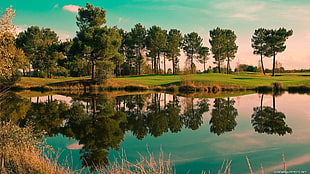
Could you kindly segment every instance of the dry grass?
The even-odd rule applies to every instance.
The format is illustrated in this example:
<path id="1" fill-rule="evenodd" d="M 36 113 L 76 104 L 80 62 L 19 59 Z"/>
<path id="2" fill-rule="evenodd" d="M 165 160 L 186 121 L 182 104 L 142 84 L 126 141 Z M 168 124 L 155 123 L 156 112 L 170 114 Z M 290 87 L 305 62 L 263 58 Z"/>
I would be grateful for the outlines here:
<path id="1" fill-rule="evenodd" d="M 10 122 L 0 122 L 0 138 L 1 136 L 0 145 L 0 174 L 9 174 L 14 173 L 23 174 L 27 174 L 31 173 L 36 174 L 68 174 L 71 172 L 69 170 L 58 166 L 56 161 L 49 160 L 46 156 L 42 155 L 43 149 L 42 143 L 38 136 L 42 136 L 34 133 L 32 127 L 29 126 L 24 128 L 20 128 L 14 124 Z"/>
<path id="2" fill-rule="evenodd" d="M 140 154 L 140 160 L 136 161 L 135 163 L 129 162 L 126 158 L 124 154 L 122 156 L 120 160 L 120 162 L 117 158 L 113 164 L 112 164 L 107 168 L 101 170 L 97 173 L 104 174 L 173 174 L 177 173 L 173 169 L 173 165 L 170 159 L 170 154 L 166 160 L 163 151 L 161 151 L 157 159 L 153 156 L 155 155 L 151 153 L 149 153 L 147 157 L 144 156 Z"/>

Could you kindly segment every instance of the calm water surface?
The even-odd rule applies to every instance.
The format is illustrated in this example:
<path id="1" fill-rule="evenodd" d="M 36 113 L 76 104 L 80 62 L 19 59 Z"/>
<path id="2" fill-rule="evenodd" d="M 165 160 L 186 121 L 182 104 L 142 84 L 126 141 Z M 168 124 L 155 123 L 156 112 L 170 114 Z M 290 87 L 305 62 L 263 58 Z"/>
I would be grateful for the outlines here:
<path id="1" fill-rule="evenodd" d="M 200 173 L 204 171 L 215 173 L 220 169 L 224 160 L 232 160 L 231 173 L 249 173 L 246 160 L 246 156 L 250 159 L 253 170 L 259 173 L 262 165 L 266 173 L 273 173 L 283 169 L 282 158 L 284 152 L 288 171 L 302 173 L 310 173 L 310 99 L 309 95 L 295 94 L 270 95 L 254 94 L 236 97 L 211 99 L 188 98 L 161 93 L 112 97 L 97 95 L 77 97 L 75 96 L 67 97 L 60 95 L 49 97 L 32 98 L 32 105 L 37 105 L 43 102 L 61 100 L 68 104 L 69 108 L 59 115 L 60 118 L 53 118 L 52 122 L 57 122 L 62 124 L 48 125 L 50 137 L 47 138 L 47 143 L 60 153 L 59 159 L 77 170 L 83 166 L 104 165 L 118 157 L 121 151 L 125 151 L 128 161 L 134 161 L 139 158 L 139 153 L 147 156 L 147 150 L 156 155 L 162 149 L 167 156 L 171 153 L 171 159 L 175 164 L 177 173 Z M 58 112 L 62 106 L 58 106 Z M 65 119 L 59 119 L 65 115 Z"/>

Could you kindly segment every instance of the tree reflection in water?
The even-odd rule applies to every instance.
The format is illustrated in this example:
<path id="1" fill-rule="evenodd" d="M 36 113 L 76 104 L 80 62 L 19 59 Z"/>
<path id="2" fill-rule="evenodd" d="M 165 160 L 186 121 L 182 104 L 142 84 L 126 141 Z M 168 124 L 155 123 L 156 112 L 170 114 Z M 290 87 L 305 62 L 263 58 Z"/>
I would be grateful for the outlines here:
<path id="1" fill-rule="evenodd" d="M 67 137 L 76 139 L 82 147 L 80 151 L 82 163 L 83 167 L 90 167 L 91 171 L 107 166 L 109 163 L 108 156 L 111 149 L 119 150 L 121 141 L 122 143 L 125 133 L 130 132 L 140 140 L 144 139 L 148 135 L 158 137 L 168 132 L 175 133 L 179 132 L 184 128 L 196 130 L 203 124 L 203 114 L 209 111 L 210 104 L 208 99 L 202 99 L 188 98 L 160 93 L 154 93 L 152 94 L 131 95 L 114 97 L 108 97 L 104 95 L 91 95 L 75 96 L 69 104 L 63 101 L 53 100 L 53 96 L 49 96 L 47 101 L 43 102 L 39 102 L 39 97 L 36 102 L 32 102 L 28 99 L 24 99 L 14 94 L 6 94 L 6 100 L 0 101 L 1 109 L 1 120 L 11 120 L 18 124 L 23 125 L 29 122 L 34 123 L 35 127 L 38 131 L 45 130 L 48 136 L 54 136 L 60 133 Z M 275 96 L 273 96 L 273 107 L 265 106 L 262 105 L 263 95 L 260 107 L 255 107 L 252 116 L 252 124 L 256 132 L 282 135 L 293 132 L 285 123 L 285 115 L 275 110 Z M 218 135 L 234 130 L 237 124 L 236 119 L 238 114 L 237 110 L 234 106 L 236 100 L 229 98 L 225 99 L 214 99 L 214 103 L 209 123 L 211 132 Z"/>
<path id="2" fill-rule="evenodd" d="M 80 150 L 82 163 L 83 167 L 90 167 L 91 171 L 94 171 L 99 168 L 108 165 L 108 160 L 109 150 L 112 149 L 119 150 L 119 145 L 123 140 L 124 136 L 124 132 L 119 125 L 122 123 L 127 122 L 125 114 L 122 112 L 114 110 L 114 103 L 110 100 L 103 96 L 91 96 L 90 102 L 91 104 L 91 111 L 88 115 L 85 111 L 85 107 L 82 103 L 78 102 L 74 102 L 69 112 L 70 113 L 67 121 L 63 128 L 61 129 L 61 133 L 69 137 L 76 138 L 79 142 L 79 144 L 83 145 L 82 149 Z"/>
<path id="3" fill-rule="evenodd" d="M 282 136 L 288 133 L 292 134 L 292 129 L 286 124 L 285 119 L 286 118 L 285 114 L 276 110 L 276 95 L 274 92 L 273 97 L 273 107 L 267 106 L 263 106 L 263 102 L 264 94 L 261 95 L 261 102 L 259 107 L 255 107 L 253 108 L 254 112 L 251 117 L 253 117 L 252 118 L 251 122 L 253 126 L 255 131 L 259 133 L 273 134 L 277 134 L 281 136 Z"/>
<path id="4" fill-rule="evenodd" d="M 233 131 L 237 124 L 236 119 L 237 114 L 238 116 L 238 112 L 236 108 L 234 108 L 235 100 L 228 98 L 226 99 L 220 98 L 214 100 L 214 109 L 212 109 L 210 122 L 208 123 L 211 125 L 209 130 L 215 134 L 220 135 L 226 132 L 227 132 Z"/>

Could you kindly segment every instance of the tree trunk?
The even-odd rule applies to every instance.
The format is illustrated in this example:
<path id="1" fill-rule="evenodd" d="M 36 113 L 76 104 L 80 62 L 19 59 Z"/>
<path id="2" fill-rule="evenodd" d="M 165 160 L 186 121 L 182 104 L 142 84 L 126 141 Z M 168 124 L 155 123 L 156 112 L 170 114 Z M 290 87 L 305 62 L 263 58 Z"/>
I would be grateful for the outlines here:
<path id="1" fill-rule="evenodd" d="M 263 56 L 261 52 L 261 64 L 263 73 L 265 76 L 265 71 L 263 61 Z"/>
<path id="2" fill-rule="evenodd" d="M 142 74 L 141 73 L 141 60 L 142 56 L 140 52 L 140 48 L 139 50 L 139 54 L 138 65 L 138 75 Z"/>
<path id="3" fill-rule="evenodd" d="M 96 118 L 97 108 L 96 109 L 97 104 L 96 99 L 95 97 L 92 97 L 93 113 L 93 118 Z"/>
<path id="4" fill-rule="evenodd" d="M 157 68 L 156 73 L 157 74 L 159 74 L 160 70 L 160 50 L 158 53 L 157 61 L 157 65 L 156 70 Z"/>
<path id="5" fill-rule="evenodd" d="M 206 72 L 206 62 L 204 60 L 204 72 Z"/>
<path id="6" fill-rule="evenodd" d="M 275 94 L 273 92 L 273 116 L 275 116 L 276 105 L 275 100 Z"/>
<path id="7" fill-rule="evenodd" d="M 166 74 L 166 55 L 164 53 L 164 74 Z"/>
<path id="8" fill-rule="evenodd" d="M 275 76 L 275 64 L 276 60 L 275 62 L 276 56 L 274 51 L 273 56 L 273 65 L 272 76 Z"/>
<path id="9" fill-rule="evenodd" d="M 94 80 L 95 78 L 95 61 L 93 60 L 91 60 L 92 68 L 92 74 L 91 79 Z"/>
<path id="10" fill-rule="evenodd" d="M 154 72 L 154 58 L 151 57 L 151 64 L 152 72 Z"/>
<path id="11" fill-rule="evenodd" d="M 221 72 L 221 70 L 220 65 L 221 67 L 220 61 L 220 57 L 218 60 L 218 70 L 220 74 Z"/>
<path id="12" fill-rule="evenodd" d="M 227 74 L 229 74 L 230 64 L 230 58 L 228 56 L 227 65 Z"/>
<path id="13" fill-rule="evenodd" d="M 175 73 L 175 60 L 173 55 L 172 57 L 172 71 L 174 75 Z"/>

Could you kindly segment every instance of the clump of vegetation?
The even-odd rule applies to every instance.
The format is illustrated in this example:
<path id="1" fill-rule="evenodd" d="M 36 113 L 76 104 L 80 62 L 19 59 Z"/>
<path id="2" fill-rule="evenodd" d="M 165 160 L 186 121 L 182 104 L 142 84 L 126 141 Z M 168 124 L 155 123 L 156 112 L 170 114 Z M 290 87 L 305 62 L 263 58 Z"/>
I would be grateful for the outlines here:
<path id="1" fill-rule="evenodd" d="M 310 94 L 310 86 L 302 85 L 300 86 L 294 86 L 288 87 L 288 91 L 291 93 L 299 93 L 306 94 Z"/>
<path id="2" fill-rule="evenodd" d="M 0 125 L 0 173 L 4 174 L 15 173 L 23 174 L 32 173 L 57 174 L 70 174 L 69 170 L 59 167 L 56 162 L 49 160 L 46 156 L 42 155 L 44 144 L 42 139 L 43 133 L 35 133 L 31 125 L 24 128 L 21 128 L 11 122 L 1 122 Z"/>
<path id="3" fill-rule="evenodd" d="M 275 82 L 269 85 L 260 86 L 256 88 L 259 93 L 268 93 L 272 92 L 277 93 L 283 93 L 281 92 L 285 91 L 285 87 L 282 83 L 278 82 Z"/>
<path id="4" fill-rule="evenodd" d="M 140 154 L 140 160 L 139 160 L 135 163 L 129 162 L 124 156 L 120 161 L 116 159 L 114 163 L 112 164 L 107 168 L 101 170 L 97 173 L 104 174 L 119 173 L 134 174 L 138 174 L 136 173 L 143 174 L 171 174 L 176 173 L 175 169 L 173 168 L 173 164 L 170 159 L 170 154 L 166 160 L 164 154 L 162 150 L 157 158 L 155 158 L 155 154 L 149 153 L 147 157 L 144 156 Z"/>

